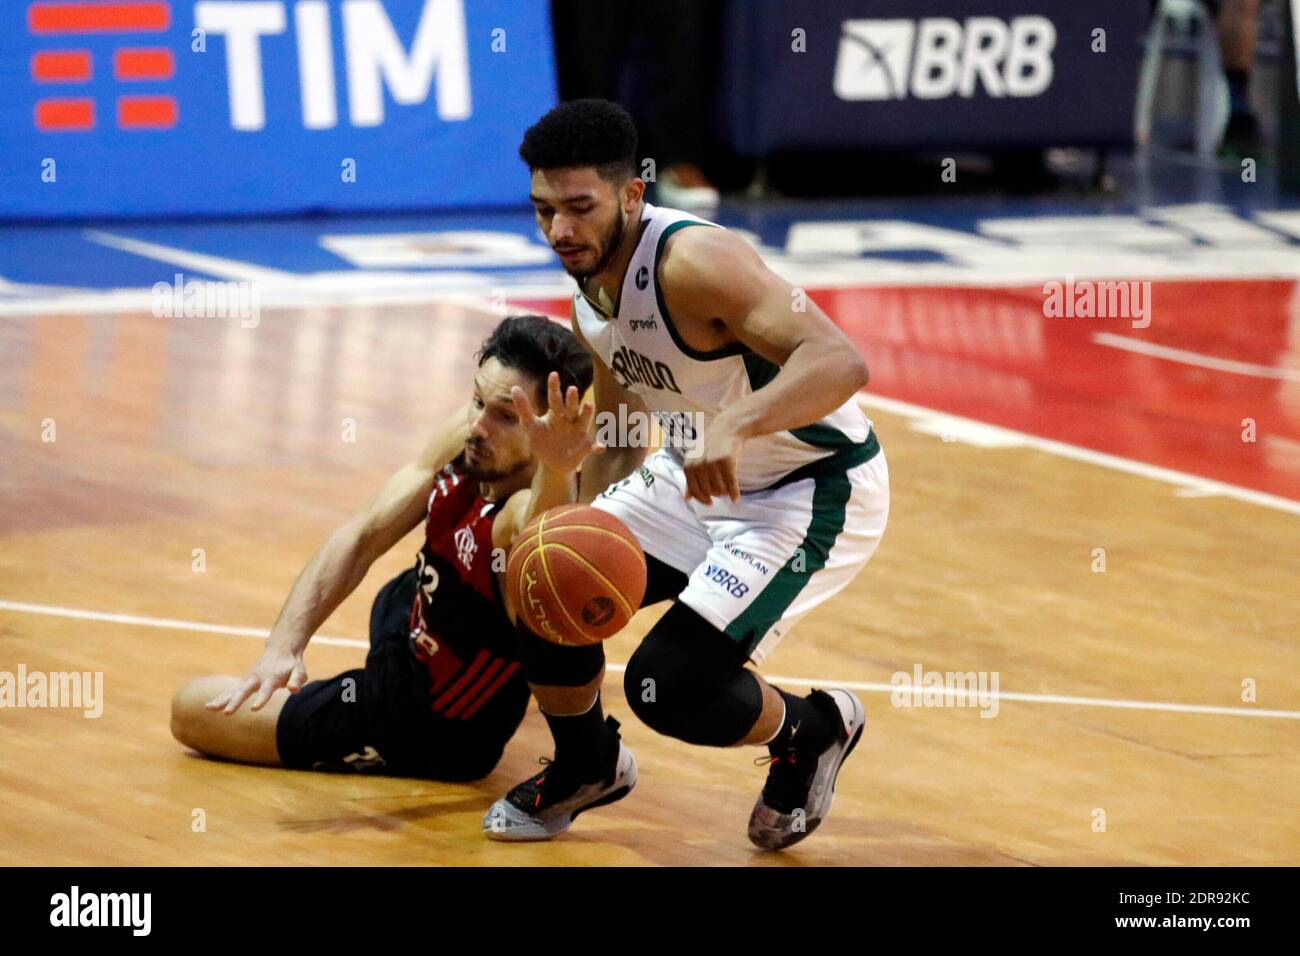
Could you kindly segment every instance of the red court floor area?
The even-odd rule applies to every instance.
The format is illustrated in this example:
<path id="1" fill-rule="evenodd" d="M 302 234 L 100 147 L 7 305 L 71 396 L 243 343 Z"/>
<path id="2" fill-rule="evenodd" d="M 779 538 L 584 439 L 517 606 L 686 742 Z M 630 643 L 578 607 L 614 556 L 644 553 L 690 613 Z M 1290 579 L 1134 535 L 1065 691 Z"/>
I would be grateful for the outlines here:
<path id="1" fill-rule="evenodd" d="M 872 393 L 1142 462 L 1300 500 L 1300 284 L 1295 281 L 1154 281 L 1143 291 L 1144 315 L 1139 318 L 1048 316 L 1043 287 L 865 287 L 810 290 L 811 297 L 849 333 L 872 367 Z M 513 304 L 566 316 L 568 300 L 550 299 Z"/>

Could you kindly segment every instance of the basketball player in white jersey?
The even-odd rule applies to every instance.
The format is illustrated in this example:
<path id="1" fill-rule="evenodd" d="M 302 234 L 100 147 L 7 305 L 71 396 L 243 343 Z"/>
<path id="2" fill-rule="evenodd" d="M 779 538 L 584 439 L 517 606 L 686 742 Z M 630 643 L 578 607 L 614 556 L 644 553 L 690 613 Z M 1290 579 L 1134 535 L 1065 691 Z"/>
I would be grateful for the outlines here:
<path id="1" fill-rule="evenodd" d="M 578 498 L 622 519 L 648 555 L 649 580 L 644 605 L 673 601 L 627 664 L 624 683 L 628 703 L 644 722 L 661 733 L 703 746 L 766 745 L 770 758 L 768 777 L 749 820 L 748 837 L 761 848 L 784 849 L 814 831 L 830 809 L 836 776 L 865 728 L 862 703 L 845 689 L 827 689 L 799 697 L 771 685 L 746 665 L 760 663 L 800 618 L 844 588 L 874 553 L 885 528 L 889 502 L 887 467 L 871 425 L 853 399 L 869 378 L 865 363 L 847 337 L 818 307 L 769 270 L 744 240 L 711 222 L 644 202 L 645 183 L 637 176 L 635 127 L 624 109 L 604 100 L 580 100 L 559 105 L 526 132 L 519 154 L 531 169 L 531 198 L 539 227 L 580 287 L 573 300 L 573 331 L 593 356 L 596 416 L 653 412 L 666 438 L 665 446 L 647 458 L 646 447 L 610 447 L 583 463 Z M 523 630 L 519 638 L 527 678 L 556 740 L 555 760 L 494 804 L 482 823 L 487 837 L 503 840 L 545 840 L 568 828 L 577 813 L 624 797 L 636 782 L 636 761 L 601 708 L 602 647 L 560 647 Z"/>

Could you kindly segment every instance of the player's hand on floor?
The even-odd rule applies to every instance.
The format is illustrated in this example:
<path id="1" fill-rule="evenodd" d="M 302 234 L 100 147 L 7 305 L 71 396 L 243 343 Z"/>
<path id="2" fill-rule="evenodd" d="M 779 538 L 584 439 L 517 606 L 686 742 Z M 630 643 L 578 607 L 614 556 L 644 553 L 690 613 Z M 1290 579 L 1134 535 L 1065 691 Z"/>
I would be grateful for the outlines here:
<path id="1" fill-rule="evenodd" d="M 258 711 L 269 701 L 275 690 L 285 686 L 295 694 L 306 684 L 308 677 L 304 662 L 300 654 L 268 648 L 257 662 L 235 687 L 211 700 L 205 705 L 208 710 L 221 710 L 228 715 L 234 713 L 251 698 L 251 710 Z"/>
<path id="2" fill-rule="evenodd" d="M 594 440 L 589 430 L 594 414 L 594 404 L 582 405 L 580 392 L 576 386 L 570 386 L 562 396 L 558 372 L 551 371 L 547 378 L 548 404 L 546 413 L 540 417 L 536 414 L 527 391 L 516 385 L 512 390 L 512 396 L 521 421 L 528 432 L 534 457 L 548 468 L 560 472 L 573 472 L 591 452 L 603 452 L 604 446 Z"/>

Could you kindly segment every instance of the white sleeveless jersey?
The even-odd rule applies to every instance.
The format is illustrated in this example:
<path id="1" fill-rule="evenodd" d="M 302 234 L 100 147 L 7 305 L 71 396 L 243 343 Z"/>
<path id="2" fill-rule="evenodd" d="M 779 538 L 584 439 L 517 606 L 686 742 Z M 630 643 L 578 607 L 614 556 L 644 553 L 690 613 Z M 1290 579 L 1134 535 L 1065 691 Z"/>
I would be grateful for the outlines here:
<path id="1" fill-rule="evenodd" d="M 685 212 L 645 204 L 641 237 L 626 270 L 615 315 L 605 318 L 580 290 L 574 297 L 574 313 L 582 335 L 620 384 L 641 397 L 660 423 L 669 452 L 681 462 L 683 449 L 699 438 L 699 425 L 706 429 L 716 414 L 770 381 L 781 368 L 740 343 L 703 353 L 682 341 L 668 313 L 656 274 L 667 238 L 679 228 L 723 228 Z M 870 458 L 878 449 L 871 423 L 852 398 L 827 416 L 808 426 L 755 437 L 744 442 L 737 472 L 741 491 L 755 491 L 773 486 L 797 471 L 801 473 L 820 462 L 827 467 L 850 466 Z"/>

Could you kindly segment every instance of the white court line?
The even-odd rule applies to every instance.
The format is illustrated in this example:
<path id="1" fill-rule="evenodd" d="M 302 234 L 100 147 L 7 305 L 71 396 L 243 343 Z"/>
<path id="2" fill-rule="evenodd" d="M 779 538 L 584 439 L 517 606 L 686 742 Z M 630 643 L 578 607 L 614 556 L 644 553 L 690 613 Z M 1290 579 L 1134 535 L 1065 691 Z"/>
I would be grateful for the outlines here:
<path id="1" fill-rule="evenodd" d="M 1144 355 L 1209 369 L 1243 375 L 1292 381 L 1300 381 L 1300 369 L 1291 369 L 1220 358 L 1186 350 L 1165 346 L 1139 339 L 1106 332 L 1093 333 L 1092 339 L 1095 343 Z"/>
<path id="2" fill-rule="evenodd" d="M 1300 711 L 1213 706 L 1177 703 L 1010 692 L 1000 692 L 990 696 L 989 700 L 1168 712 L 1228 716 L 1300 720 Z M 263 638 L 268 633 L 262 629 L 121 614 L 11 601 L 0 599 L 0 611 L 7 611 L 160 628 Z M 810 687 L 832 686 L 877 693 L 892 693 L 899 689 L 894 685 L 878 682 L 857 682 L 765 674 L 765 678 L 776 683 Z M 368 642 L 338 637 L 316 636 L 312 642 L 368 649 Z M 605 667 L 610 671 L 623 673 L 626 665 L 609 661 Z M 945 696 L 954 696 L 957 691 L 945 690 Z"/>
<path id="3" fill-rule="evenodd" d="M 929 434 L 942 434 L 945 430 L 945 423 L 953 423 L 954 433 L 959 439 L 965 431 L 987 443 L 990 438 L 997 438 L 996 447 L 1024 446 L 1063 457 L 1175 485 L 1178 496 L 1190 498 L 1222 496 L 1300 516 L 1300 502 L 1279 496 L 1086 448 L 1052 440 L 902 401 L 872 394 L 859 394 L 856 401 L 865 409 L 876 408 L 905 417 L 921 421 Z"/>
<path id="4" fill-rule="evenodd" d="M 265 639 L 269 632 L 265 629 L 221 625 L 172 619 L 147 617 L 11 601 L 0 599 L 0 611 L 7 611 L 157 628 L 253 637 Z M 317 635 L 311 640 L 322 644 L 368 649 L 369 643 L 354 639 Z"/>

